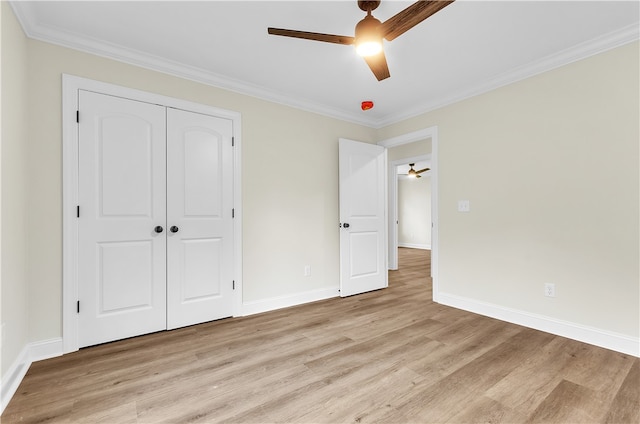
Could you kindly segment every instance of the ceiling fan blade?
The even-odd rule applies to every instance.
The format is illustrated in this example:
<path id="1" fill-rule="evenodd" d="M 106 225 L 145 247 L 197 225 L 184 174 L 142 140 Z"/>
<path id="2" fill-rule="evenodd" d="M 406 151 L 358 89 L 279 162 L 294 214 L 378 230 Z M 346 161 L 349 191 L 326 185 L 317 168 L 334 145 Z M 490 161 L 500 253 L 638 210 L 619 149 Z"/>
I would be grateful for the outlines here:
<path id="1" fill-rule="evenodd" d="M 429 17 L 456 0 L 429 0 L 427 1 L 418 1 L 387 20 L 381 24 L 380 29 L 381 33 L 386 40 L 391 41 Z"/>
<path id="2" fill-rule="evenodd" d="M 375 55 L 363 57 L 370 68 L 376 77 L 379 82 L 385 79 L 390 77 L 390 75 L 384 51 L 382 51 Z"/>
<path id="3" fill-rule="evenodd" d="M 416 174 L 419 174 L 430 170 L 430 168 L 424 168 L 424 169 L 416 171 Z"/>
<path id="4" fill-rule="evenodd" d="M 318 33 L 292 30 L 268 27 L 268 34 L 274 35 L 298 38 L 331 43 L 347 45 L 355 44 L 355 37 Z"/>

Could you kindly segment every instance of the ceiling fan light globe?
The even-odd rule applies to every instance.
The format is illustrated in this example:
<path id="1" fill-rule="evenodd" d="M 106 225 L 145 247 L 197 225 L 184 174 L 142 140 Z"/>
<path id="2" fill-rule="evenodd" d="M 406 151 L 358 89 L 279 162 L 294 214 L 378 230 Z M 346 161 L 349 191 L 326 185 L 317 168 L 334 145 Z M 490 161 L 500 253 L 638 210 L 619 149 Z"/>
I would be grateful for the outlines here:
<path id="1" fill-rule="evenodd" d="M 369 14 L 356 25 L 355 32 L 355 43 L 356 51 L 359 55 L 364 57 L 376 55 L 382 51 L 382 37 L 380 36 L 379 29 L 381 22 L 377 19 Z"/>
<path id="2" fill-rule="evenodd" d="M 356 44 L 356 51 L 359 55 L 364 57 L 376 55 L 382 51 L 382 44 L 378 41 L 366 41 Z"/>

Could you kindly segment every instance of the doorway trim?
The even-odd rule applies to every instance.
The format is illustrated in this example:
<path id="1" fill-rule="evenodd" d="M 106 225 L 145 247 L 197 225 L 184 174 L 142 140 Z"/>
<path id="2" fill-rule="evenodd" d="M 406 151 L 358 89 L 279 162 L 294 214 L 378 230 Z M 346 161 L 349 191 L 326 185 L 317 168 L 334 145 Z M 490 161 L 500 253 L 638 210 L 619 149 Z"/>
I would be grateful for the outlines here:
<path id="1" fill-rule="evenodd" d="M 437 302 L 439 297 L 438 270 L 439 235 L 438 230 L 438 155 L 438 126 L 430 127 L 383 140 L 377 143 L 388 149 L 394 147 L 419 141 L 426 139 L 431 139 L 432 148 L 431 155 L 431 205 L 432 225 L 431 258 L 431 270 L 433 301 Z M 397 184 L 396 165 L 406 161 L 403 159 L 389 164 L 388 172 L 389 178 L 389 221 L 388 228 L 390 257 L 395 252 L 395 263 L 392 263 L 392 257 L 389 258 L 389 266 L 394 265 L 397 270 L 397 226 L 394 224 L 397 219 Z M 395 243 L 395 251 L 390 244 Z"/>
<path id="2" fill-rule="evenodd" d="M 78 227 L 77 214 L 79 177 L 78 172 L 78 133 L 77 128 L 78 90 L 85 90 L 129 99 L 228 119 L 232 120 L 234 145 L 233 157 L 234 175 L 233 187 L 234 229 L 234 278 L 235 286 L 233 302 L 233 316 L 240 315 L 242 304 L 242 228 L 241 163 L 241 113 L 188 101 L 111 84 L 70 75 L 62 74 L 62 174 L 63 196 L 62 203 L 63 221 L 62 235 L 63 241 L 62 256 L 62 354 L 79 350 L 77 305 L 78 293 Z"/>

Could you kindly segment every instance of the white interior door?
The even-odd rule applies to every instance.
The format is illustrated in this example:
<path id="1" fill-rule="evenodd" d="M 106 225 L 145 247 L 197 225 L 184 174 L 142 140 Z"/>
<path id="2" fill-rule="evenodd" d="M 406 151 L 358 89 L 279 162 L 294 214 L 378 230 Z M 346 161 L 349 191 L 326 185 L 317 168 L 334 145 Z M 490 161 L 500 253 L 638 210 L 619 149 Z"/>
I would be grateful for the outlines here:
<path id="1" fill-rule="evenodd" d="M 174 109 L 167 109 L 168 158 L 167 169 L 167 214 L 168 240 L 167 327 L 170 329 L 231 316 L 233 307 L 233 224 L 232 220 L 233 198 L 233 173 L 232 120 Z"/>
<path id="2" fill-rule="evenodd" d="M 79 91 L 79 103 L 82 116 L 79 125 L 79 222 L 78 276 L 79 312 L 79 347 L 86 346 L 166 329 L 165 210 L 166 201 L 165 172 L 165 107 L 84 91 Z"/>
<path id="3" fill-rule="evenodd" d="M 386 192 L 386 149 L 381 146 L 344 139 L 339 139 L 340 215 L 340 292 L 342 297 L 388 287 L 387 261 Z"/>

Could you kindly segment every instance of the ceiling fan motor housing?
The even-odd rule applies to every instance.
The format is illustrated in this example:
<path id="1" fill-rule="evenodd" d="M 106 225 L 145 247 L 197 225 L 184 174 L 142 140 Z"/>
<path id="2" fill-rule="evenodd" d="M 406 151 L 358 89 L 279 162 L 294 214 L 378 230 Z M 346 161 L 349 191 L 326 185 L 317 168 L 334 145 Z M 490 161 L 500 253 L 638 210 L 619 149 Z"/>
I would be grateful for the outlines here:
<path id="1" fill-rule="evenodd" d="M 366 12 L 374 10 L 379 6 L 380 2 L 381 1 L 360 1 L 360 0 L 357 2 L 360 9 Z"/>

